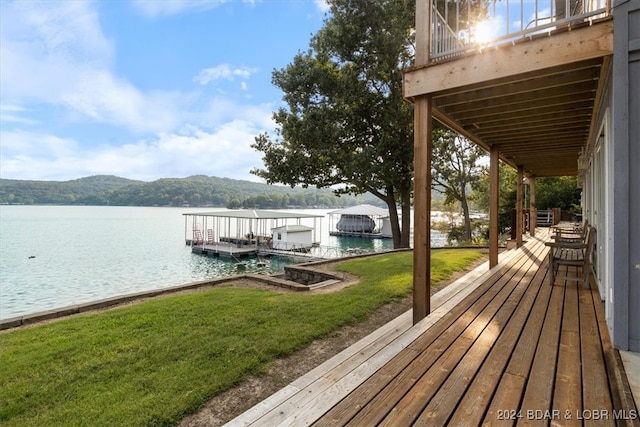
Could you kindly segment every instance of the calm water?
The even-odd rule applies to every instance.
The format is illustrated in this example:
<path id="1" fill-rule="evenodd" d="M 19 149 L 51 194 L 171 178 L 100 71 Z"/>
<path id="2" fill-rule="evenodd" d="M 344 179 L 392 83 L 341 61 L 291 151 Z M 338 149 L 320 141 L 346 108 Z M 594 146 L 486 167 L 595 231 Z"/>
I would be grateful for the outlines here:
<path id="1" fill-rule="evenodd" d="M 67 206 L 0 206 L 0 319 L 86 302 L 113 296 L 160 288 L 235 274 L 235 265 L 231 262 L 192 254 L 190 248 L 184 244 L 184 218 L 182 213 L 202 211 L 204 209 L 166 208 Z M 329 220 L 323 218 L 320 236 L 322 245 L 380 250 L 392 247 L 391 239 L 348 239 L 328 236 Z M 265 268 L 255 267 L 255 260 L 249 260 L 247 271 L 269 274 L 279 271 L 291 260 L 273 257 Z M 305 212 L 324 213 L 328 211 L 299 211 Z"/>

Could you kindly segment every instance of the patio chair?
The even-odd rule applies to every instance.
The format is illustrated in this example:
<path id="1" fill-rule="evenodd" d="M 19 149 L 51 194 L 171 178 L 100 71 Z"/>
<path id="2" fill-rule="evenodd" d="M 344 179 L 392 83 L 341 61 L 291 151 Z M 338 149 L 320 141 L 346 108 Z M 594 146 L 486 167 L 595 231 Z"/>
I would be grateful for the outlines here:
<path id="1" fill-rule="evenodd" d="M 588 221 L 583 224 L 576 224 L 571 228 L 555 227 L 555 234 L 550 237 L 557 242 L 561 241 L 566 242 L 586 242 L 586 234 L 589 227 Z"/>
<path id="2" fill-rule="evenodd" d="M 591 260 L 596 238 L 596 231 L 594 227 L 587 225 L 585 227 L 586 231 L 583 239 L 576 238 L 567 240 L 557 239 L 553 242 L 546 242 L 545 244 L 550 247 L 549 255 L 549 262 L 550 284 L 554 286 L 560 266 L 567 266 L 567 274 L 559 277 L 566 280 L 573 281 L 582 281 L 585 288 L 589 288 L 589 276 L 592 270 L 592 265 Z M 577 271 L 581 270 L 582 276 Z M 574 270 L 569 267 L 576 267 Z M 575 270 L 575 274 L 571 273 Z"/>

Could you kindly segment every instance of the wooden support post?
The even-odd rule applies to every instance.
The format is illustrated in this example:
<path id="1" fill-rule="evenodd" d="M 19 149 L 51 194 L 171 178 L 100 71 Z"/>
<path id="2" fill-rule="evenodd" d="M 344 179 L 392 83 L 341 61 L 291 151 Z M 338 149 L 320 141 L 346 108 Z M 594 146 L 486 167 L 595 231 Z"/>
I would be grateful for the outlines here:
<path id="1" fill-rule="evenodd" d="M 414 105 L 414 218 L 413 281 L 413 323 L 416 323 L 428 315 L 430 311 L 430 255 L 431 249 L 430 236 L 431 184 L 432 129 L 432 110 L 430 96 L 421 96 L 416 99 Z"/>
<path id="2" fill-rule="evenodd" d="M 498 239 L 499 231 L 498 227 L 499 205 L 499 151 L 498 146 L 492 146 L 490 153 L 490 194 L 489 217 L 489 267 L 491 268 L 498 264 Z"/>
<path id="3" fill-rule="evenodd" d="M 521 247 L 523 243 L 523 179 L 524 171 L 522 166 L 518 164 L 517 175 L 517 183 L 516 206 L 516 247 Z"/>
<path id="4" fill-rule="evenodd" d="M 428 65 L 430 61 L 430 52 L 431 26 L 432 0 L 416 0 L 416 12 L 415 43 L 416 47 L 415 56 L 415 67 L 419 66 Z"/>
<path id="5" fill-rule="evenodd" d="M 535 236 L 537 217 L 537 212 L 535 196 L 536 178 L 534 176 L 529 177 L 530 195 L 530 204 L 529 208 L 530 216 L 530 234 L 533 238 Z"/>

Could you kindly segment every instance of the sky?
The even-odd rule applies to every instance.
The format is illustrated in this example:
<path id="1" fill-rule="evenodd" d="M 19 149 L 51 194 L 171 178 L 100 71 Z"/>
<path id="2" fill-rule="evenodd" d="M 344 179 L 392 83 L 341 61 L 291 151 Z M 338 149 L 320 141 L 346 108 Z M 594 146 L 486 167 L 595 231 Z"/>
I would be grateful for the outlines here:
<path id="1" fill-rule="evenodd" d="M 307 51 L 311 37 L 322 27 L 328 9 L 323 0 L 196 0 L 192 1 L 154 0 L 58 1 L 0 0 L 0 178 L 10 179 L 63 181 L 93 175 L 111 175 L 146 181 L 167 177 L 178 178 L 200 174 L 261 182 L 250 170 L 263 167 L 261 154 L 250 147 L 258 134 L 276 130 L 271 114 L 283 105 L 281 90 L 271 84 L 272 70 L 286 67 L 298 52 Z"/>

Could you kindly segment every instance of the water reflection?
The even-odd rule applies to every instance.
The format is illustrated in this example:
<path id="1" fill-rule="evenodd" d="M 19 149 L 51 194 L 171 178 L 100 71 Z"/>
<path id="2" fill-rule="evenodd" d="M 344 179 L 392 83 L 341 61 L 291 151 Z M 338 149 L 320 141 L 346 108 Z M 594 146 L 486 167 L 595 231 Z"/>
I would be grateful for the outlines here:
<path id="1" fill-rule="evenodd" d="M 198 277 L 204 277 L 217 278 L 244 273 L 269 275 L 283 272 L 285 266 L 299 261 L 292 257 L 275 256 L 242 258 L 237 260 L 223 257 L 210 257 L 203 255 L 192 254 L 189 263 L 194 275 Z"/>

